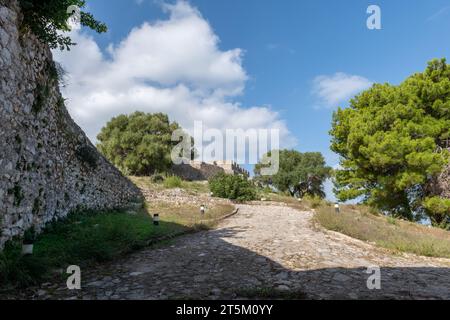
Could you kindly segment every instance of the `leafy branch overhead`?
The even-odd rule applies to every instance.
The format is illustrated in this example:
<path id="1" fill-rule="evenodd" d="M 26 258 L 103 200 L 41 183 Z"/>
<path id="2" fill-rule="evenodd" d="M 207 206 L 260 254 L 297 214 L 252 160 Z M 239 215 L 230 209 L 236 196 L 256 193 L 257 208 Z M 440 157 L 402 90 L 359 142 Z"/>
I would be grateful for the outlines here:
<path id="1" fill-rule="evenodd" d="M 24 16 L 23 27 L 31 31 L 43 42 L 48 44 L 52 49 L 69 50 L 71 46 L 75 44 L 70 37 L 62 34 L 71 30 L 68 22 L 73 14 L 67 9 L 71 6 L 76 6 L 81 9 L 85 7 L 87 1 L 81 0 L 20 0 L 20 5 Z M 107 31 L 107 27 L 104 23 L 97 21 L 89 12 L 80 11 L 80 24 L 89 28 L 99 33 L 103 33 Z"/>

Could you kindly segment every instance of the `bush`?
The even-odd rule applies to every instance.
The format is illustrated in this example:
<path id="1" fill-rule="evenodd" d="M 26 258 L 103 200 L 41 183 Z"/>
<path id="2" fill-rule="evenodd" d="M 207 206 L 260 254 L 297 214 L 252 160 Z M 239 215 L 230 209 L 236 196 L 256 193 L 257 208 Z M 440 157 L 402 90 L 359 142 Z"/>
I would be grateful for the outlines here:
<path id="1" fill-rule="evenodd" d="M 8 242 L 2 252 L 0 252 L 0 288 L 7 288 L 8 285 L 17 285 L 21 287 L 37 284 L 38 282 L 42 280 L 48 268 L 46 260 L 40 257 L 36 257 L 35 255 L 22 255 L 22 244 L 18 242 Z"/>
<path id="2" fill-rule="evenodd" d="M 314 209 L 318 208 L 321 206 L 326 204 L 324 200 L 321 197 L 317 196 L 307 196 L 303 199 L 308 203 L 309 203 L 310 207 Z"/>
<path id="3" fill-rule="evenodd" d="M 180 178 L 176 176 L 171 176 L 165 179 L 163 184 L 165 188 L 181 188 L 182 186 L 182 182 L 181 178 Z"/>
<path id="4" fill-rule="evenodd" d="M 397 225 L 397 219 L 393 218 L 395 217 L 389 216 L 387 217 L 387 221 L 389 224 L 396 225 Z"/>
<path id="5" fill-rule="evenodd" d="M 428 197 L 423 203 L 424 208 L 430 219 L 433 225 L 439 227 L 446 229 L 450 228 L 450 199 L 448 199 L 437 197 Z"/>
<path id="6" fill-rule="evenodd" d="M 246 178 L 239 175 L 227 175 L 222 173 L 217 175 L 216 175 L 209 180 L 210 190 L 213 192 L 214 196 L 240 201 L 247 201 L 256 200 L 257 196 L 256 187 L 250 182 Z"/>
<path id="7" fill-rule="evenodd" d="M 36 233 L 34 227 L 31 227 L 31 228 L 25 231 L 23 238 L 23 243 L 26 244 L 32 244 L 35 242 L 36 238 Z"/>

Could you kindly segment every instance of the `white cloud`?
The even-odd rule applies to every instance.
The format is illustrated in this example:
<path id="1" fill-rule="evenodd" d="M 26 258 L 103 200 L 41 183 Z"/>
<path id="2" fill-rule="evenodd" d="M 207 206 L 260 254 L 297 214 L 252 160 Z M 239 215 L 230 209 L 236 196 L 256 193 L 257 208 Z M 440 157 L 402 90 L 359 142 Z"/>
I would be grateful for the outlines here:
<path id="1" fill-rule="evenodd" d="M 192 128 L 196 119 L 204 122 L 205 127 L 222 129 L 231 128 L 279 128 L 284 147 L 293 147 L 296 142 L 277 112 L 266 106 L 242 107 L 235 99 L 244 92 L 247 75 L 242 66 L 242 49 L 236 49 L 225 51 L 219 49 L 219 40 L 208 23 L 197 10 L 184 1 L 179 1 L 174 5 L 164 4 L 163 8 L 170 14 L 168 19 L 144 24 L 133 29 L 128 36 L 119 43 L 110 45 L 104 54 L 92 38 L 75 30 L 71 35 L 76 44 L 69 52 L 54 51 L 54 55 L 68 73 L 63 94 L 66 98 L 69 111 L 76 121 L 86 132 L 93 142 L 100 129 L 111 118 L 119 114 L 130 113 L 138 110 L 148 112 L 164 112 L 188 130 Z"/>
<path id="2" fill-rule="evenodd" d="M 336 107 L 339 103 L 343 103 L 358 93 L 368 88 L 372 85 L 371 81 L 363 77 L 355 75 L 349 75 L 341 72 L 333 75 L 325 75 L 319 76 L 314 79 L 313 92 L 321 101 L 321 105 L 332 108 Z"/>

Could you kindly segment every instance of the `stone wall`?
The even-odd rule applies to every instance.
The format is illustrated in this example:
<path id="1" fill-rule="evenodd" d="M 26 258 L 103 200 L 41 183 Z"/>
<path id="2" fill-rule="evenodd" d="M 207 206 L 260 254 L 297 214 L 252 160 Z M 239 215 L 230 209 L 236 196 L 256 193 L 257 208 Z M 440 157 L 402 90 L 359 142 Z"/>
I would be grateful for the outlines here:
<path id="1" fill-rule="evenodd" d="M 192 162 L 189 164 L 174 165 L 172 168 L 172 173 L 178 176 L 184 180 L 191 181 L 202 181 L 207 180 L 213 176 L 219 173 L 225 173 L 224 169 L 215 165 L 202 162 Z"/>
<path id="2" fill-rule="evenodd" d="M 215 161 L 214 164 L 215 165 L 219 167 L 223 168 L 226 174 L 240 175 L 244 175 L 248 176 L 250 175 L 248 171 L 241 167 L 237 163 L 233 161 L 229 161 L 225 160 L 226 161 Z"/>
<path id="3" fill-rule="evenodd" d="M 9 238 L 22 235 L 25 230 L 33 226 L 39 231 L 48 222 L 65 216 L 71 212 L 84 209 L 111 209 L 125 206 L 130 202 L 141 198 L 140 191 L 101 155 L 97 151 L 80 128 L 74 122 L 68 113 L 59 90 L 57 72 L 48 46 L 38 41 L 34 35 L 21 33 L 21 14 L 16 0 L 0 0 L 0 7 L 0 245 L 0 249 Z"/>
<path id="4" fill-rule="evenodd" d="M 200 181 L 207 180 L 211 177 L 219 173 L 223 173 L 235 175 L 241 174 L 244 175 L 249 176 L 249 172 L 240 167 L 237 163 L 230 161 L 217 161 L 213 163 L 207 163 L 199 161 L 192 161 L 188 164 L 174 165 L 172 168 L 172 173 L 180 177 L 185 180 L 192 181 Z"/>

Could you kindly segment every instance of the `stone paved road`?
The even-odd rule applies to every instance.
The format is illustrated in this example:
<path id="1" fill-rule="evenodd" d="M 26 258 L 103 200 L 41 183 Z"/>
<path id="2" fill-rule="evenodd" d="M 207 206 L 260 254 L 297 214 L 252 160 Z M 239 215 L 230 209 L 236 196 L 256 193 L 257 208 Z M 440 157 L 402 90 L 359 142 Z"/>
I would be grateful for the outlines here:
<path id="1" fill-rule="evenodd" d="M 239 213 L 223 222 L 218 229 L 180 237 L 169 246 L 141 251 L 126 257 L 122 260 L 89 271 L 83 270 L 83 289 L 77 293 L 71 292 L 64 288 L 49 284 L 37 292 L 35 298 L 46 299 L 163 299 L 171 298 L 230 299 L 244 297 L 243 291 L 252 292 L 249 288 L 273 288 L 278 297 L 280 292 L 297 298 L 300 292 L 312 299 L 357 299 L 391 298 L 404 299 L 450 299 L 450 259 L 425 258 L 412 255 L 393 255 L 382 249 L 337 233 L 314 229 L 311 220 L 313 212 L 300 212 L 283 205 L 240 205 Z M 366 284 L 369 275 L 365 273 L 367 266 L 381 265 L 382 290 L 368 290 Z"/>

